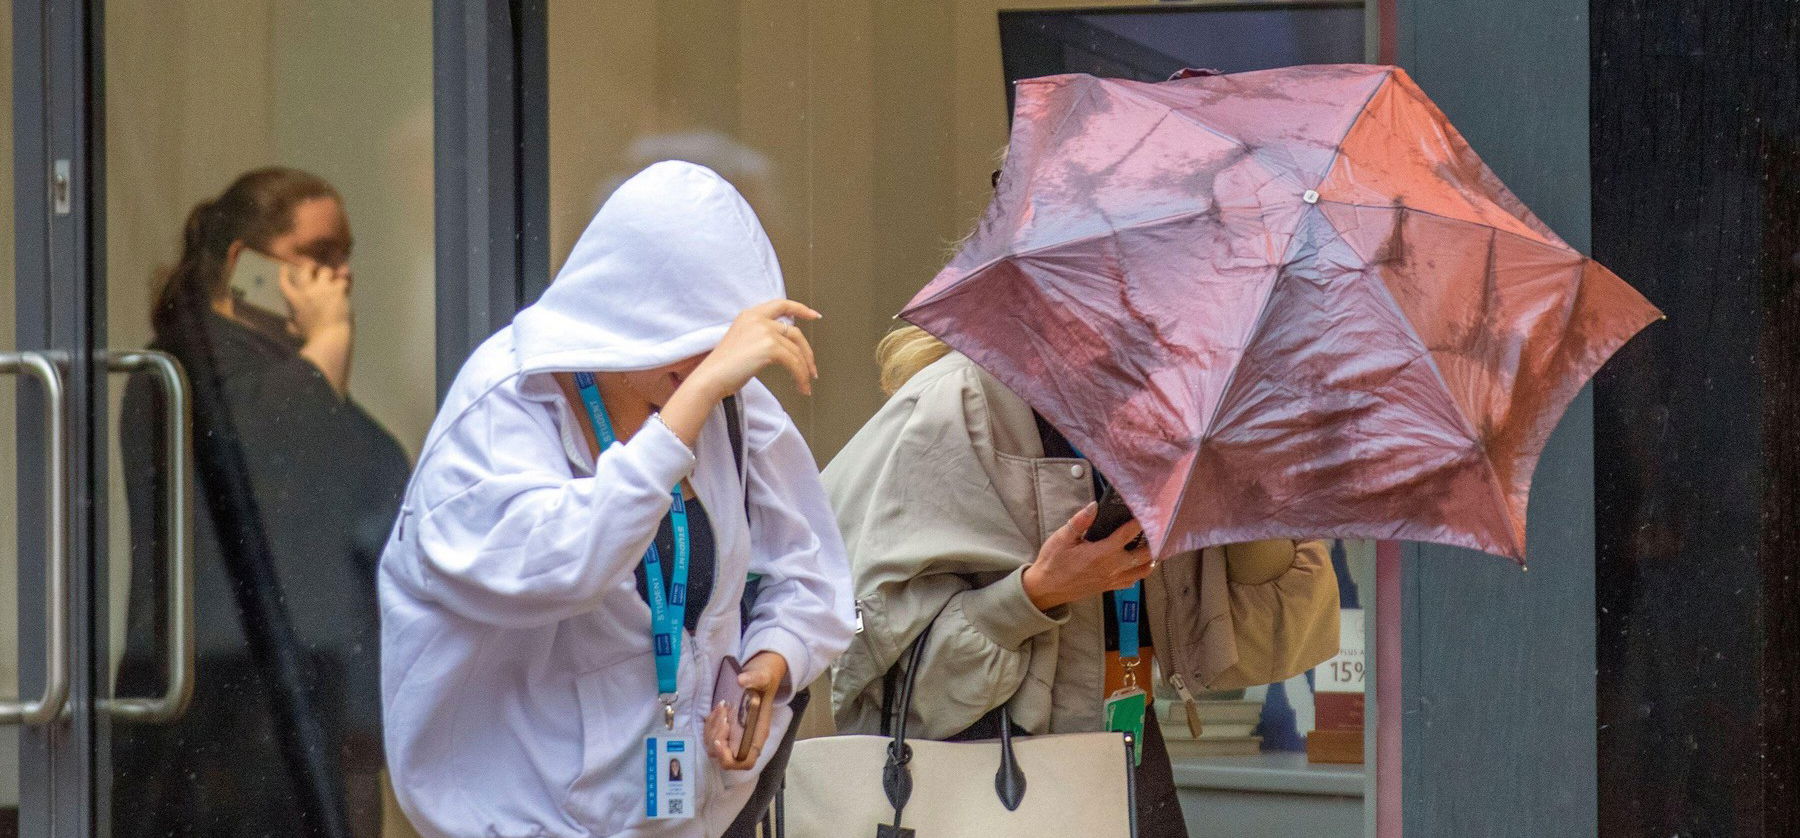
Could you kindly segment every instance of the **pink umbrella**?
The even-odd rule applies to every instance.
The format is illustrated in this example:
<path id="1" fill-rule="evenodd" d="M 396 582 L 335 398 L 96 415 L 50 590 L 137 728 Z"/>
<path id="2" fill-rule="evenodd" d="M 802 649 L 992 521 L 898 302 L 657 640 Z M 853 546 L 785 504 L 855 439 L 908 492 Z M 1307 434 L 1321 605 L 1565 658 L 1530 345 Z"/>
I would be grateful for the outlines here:
<path id="1" fill-rule="evenodd" d="M 1096 462 L 1138 514 L 1158 554 L 1267 537 L 1300 536 L 1401 539 L 1460 545 L 1523 560 L 1529 483 L 1544 443 L 1570 401 L 1606 358 L 1661 313 L 1613 273 L 1569 247 L 1507 190 L 1403 70 L 1388 67 L 1330 64 L 1226 75 L 1204 73 L 1156 84 L 1067 75 L 1020 81 L 1008 161 L 978 233 L 900 315 L 971 357 L 1027 401 Z"/>

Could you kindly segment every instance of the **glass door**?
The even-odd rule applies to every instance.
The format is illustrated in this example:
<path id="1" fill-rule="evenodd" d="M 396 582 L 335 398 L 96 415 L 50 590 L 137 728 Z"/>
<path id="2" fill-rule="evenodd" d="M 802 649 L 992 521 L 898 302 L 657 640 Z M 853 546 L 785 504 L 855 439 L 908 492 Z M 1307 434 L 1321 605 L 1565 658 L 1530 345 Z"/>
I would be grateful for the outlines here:
<path id="1" fill-rule="evenodd" d="M 93 529 L 90 659 L 96 780 L 90 815 L 95 836 L 409 835 L 388 791 L 381 745 L 375 567 L 413 459 L 435 411 L 432 35 L 430 0 L 311 0 L 305 3 L 166 2 L 105 4 L 97 27 L 94 149 L 105 174 L 93 211 L 104 232 L 93 240 L 95 395 Z"/>

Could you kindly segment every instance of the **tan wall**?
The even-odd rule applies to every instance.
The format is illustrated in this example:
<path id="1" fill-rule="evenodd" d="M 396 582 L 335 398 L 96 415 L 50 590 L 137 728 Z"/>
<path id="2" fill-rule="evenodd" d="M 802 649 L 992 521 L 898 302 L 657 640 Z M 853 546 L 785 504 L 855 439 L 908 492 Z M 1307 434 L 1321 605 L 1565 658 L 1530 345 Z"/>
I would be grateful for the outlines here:
<path id="1" fill-rule="evenodd" d="M 655 0 L 550 0 L 551 263 L 558 266 L 611 186 L 654 160 L 678 157 L 713 166 L 738 185 L 760 214 L 780 256 L 790 294 L 827 315 L 808 329 L 820 362 L 821 380 L 808 400 L 774 375 L 765 379 L 783 398 L 822 462 L 827 461 L 881 403 L 871 351 L 897 311 L 935 272 L 987 203 L 997 153 L 1005 141 L 1006 112 L 996 13 L 1003 8 L 1123 5 L 1090 0 L 1016 3 L 987 0 Z"/>

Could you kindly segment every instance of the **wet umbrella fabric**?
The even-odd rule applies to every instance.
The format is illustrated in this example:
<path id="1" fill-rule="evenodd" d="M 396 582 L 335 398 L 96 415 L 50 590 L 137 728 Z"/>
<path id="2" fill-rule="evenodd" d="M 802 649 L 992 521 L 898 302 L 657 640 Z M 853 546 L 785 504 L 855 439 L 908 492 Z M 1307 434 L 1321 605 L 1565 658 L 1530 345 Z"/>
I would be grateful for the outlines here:
<path id="1" fill-rule="evenodd" d="M 1601 363 L 1660 313 L 1613 273 L 1569 247 L 1506 189 L 1414 82 L 1398 68 L 1329 64 L 1228 75 L 1202 74 L 1154 84 L 1069 75 L 1020 81 L 1008 160 L 978 232 L 901 314 L 990 370 L 1093 458 L 1137 512 L 1159 554 L 1266 537 L 1392 538 L 1461 545 L 1523 561 L 1529 483 L 1543 445 L 1568 404 Z"/>

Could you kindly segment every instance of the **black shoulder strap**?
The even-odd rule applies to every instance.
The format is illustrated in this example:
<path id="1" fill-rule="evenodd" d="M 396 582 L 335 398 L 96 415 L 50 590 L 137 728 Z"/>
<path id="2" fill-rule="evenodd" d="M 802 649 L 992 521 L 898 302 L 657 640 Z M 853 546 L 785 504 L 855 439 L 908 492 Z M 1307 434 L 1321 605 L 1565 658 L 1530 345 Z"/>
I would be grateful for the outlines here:
<path id="1" fill-rule="evenodd" d="M 743 417 L 738 397 L 734 394 L 722 400 L 727 426 L 727 430 L 744 500 L 744 512 L 747 524 L 752 527 L 746 470 Z M 752 573 L 747 581 L 740 603 L 740 618 L 741 630 L 747 630 L 752 610 L 760 589 L 761 577 Z"/>
<path id="2" fill-rule="evenodd" d="M 727 430 L 734 459 L 740 478 L 744 477 L 745 466 L 744 435 L 743 421 L 738 398 L 735 394 L 725 398 L 722 403 L 727 423 Z"/>

